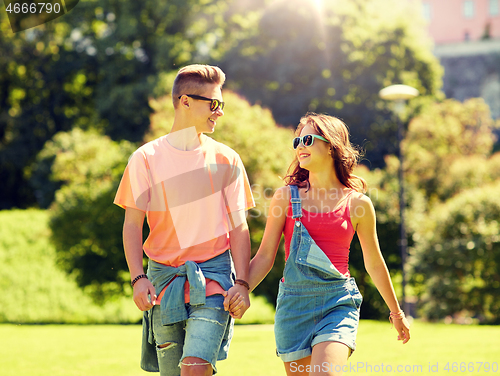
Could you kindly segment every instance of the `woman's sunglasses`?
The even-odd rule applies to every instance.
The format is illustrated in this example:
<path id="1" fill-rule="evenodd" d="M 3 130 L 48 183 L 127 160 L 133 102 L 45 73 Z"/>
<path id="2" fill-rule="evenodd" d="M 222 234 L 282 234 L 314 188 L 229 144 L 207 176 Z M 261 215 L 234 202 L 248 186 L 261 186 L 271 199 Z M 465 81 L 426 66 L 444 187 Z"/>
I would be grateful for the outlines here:
<path id="1" fill-rule="evenodd" d="M 187 96 L 194 99 L 199 100 L 212 102 L 210 104 L 210 109 L 213 113 L 219 109 L 223 110 L 225 103 L 216 99 L 212 99 L 197 95 L 185 94 Z M 178 97 L 179 99 L 183 96 L 182 95 Z"/>
<path id="2" fill-rule="evenodd" d="M 309 134 L 301 137 L 297 137 L 293 139 L 293 147 L 295 150 L 299 146 L 301 142 L 306 147 L 312 146 L 314 142 L 314 139 L 317 138 L 325 142 L 330 143 L 327 139 L 323 137 L 318 135 Z"/>

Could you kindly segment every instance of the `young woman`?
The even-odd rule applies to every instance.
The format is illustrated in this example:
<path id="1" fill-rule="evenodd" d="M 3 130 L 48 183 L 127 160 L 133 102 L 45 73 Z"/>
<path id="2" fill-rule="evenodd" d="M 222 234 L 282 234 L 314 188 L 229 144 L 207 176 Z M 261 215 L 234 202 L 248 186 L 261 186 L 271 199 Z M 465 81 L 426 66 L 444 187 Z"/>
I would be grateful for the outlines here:
<path id="1" fill-rule="evenodd" d="M 355 349 L 355 341 L 362 297 L 348 269 L 349 249 L 353 234 L 357 232 L 362 248 L 365 267 L 391 311 L 390 318 L 398 332 L 398 339 L 406 343 L 410 338 L 409 325 L 398 303 L 387 268 L 379 247 L 376 231 L 375 211 L 370 199 L 363 194 L 366 187 L 364 180 L 351 174 L 359 159 L 359 152 L 351 146 L 346 125 L 340 120 L 331 116 L 308 113 L 300 120 L 293 143 L 296 155 L 285 181 L 287 185 L 277 190 L 272 199 L 262 243 L 256 255 L 250 263 L 249 282 L 251 291 L 262 281 L 272 267 L 282 233 L 285 237 L 286 262 L 283 278 L 280 282 L 275 319 L 275 334 L 278 354 L 284 362 L 287 375 L 340 375 L 350 355 Z M 234 313 L 239 309 L 238 300 L 234 299 L 230 309 Z"/>

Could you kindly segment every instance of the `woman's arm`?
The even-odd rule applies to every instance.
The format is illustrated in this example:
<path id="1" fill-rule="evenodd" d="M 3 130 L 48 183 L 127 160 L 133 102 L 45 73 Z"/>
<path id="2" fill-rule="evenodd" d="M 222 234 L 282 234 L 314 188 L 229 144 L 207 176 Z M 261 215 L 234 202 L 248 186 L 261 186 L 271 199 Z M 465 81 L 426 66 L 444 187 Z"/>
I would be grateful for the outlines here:
<path id="1" fill-rule="evenodd" d="M 272 268 L 285 222 L 289 199 L 289 189 L 287 186 L 279 189 L 274 194 L 270 204 L 269 211 L 262 241 L 257 253 L 251 261 L 249 267 L 249 273 L 248 282 L 250 287 L 249 291 L 253 291 L 258 284 L 262 281 Z M 243 298 L 239 293 L 230 296 L 226 292 L 224 304 L 225 309 L 230 311 L 232 314 L 236 314 L 244 305 Z"/>
<path id="2" fill-rule="evenodd" d="M 379 246 L 376 230 L 376 220 L 375 211 L 372 203 L 368 196 L 364 196 L 357 198 L 353 198 L 351 208 L 351 220 L 359 238 L 363 253 L 365 268 L 392 313 L 396 313 L 400 311 L 400 307 L 392 284 L 389 272 Z M 406 319 L 395 319 L 393 322 L 399 334 L 399 339 L 406 343 L 410 338 L 409 325 Z"/>
<path id="3" fill-rule="evenodd" d="M 262 241 L 258 251 L 250 263 L 249 275 L 250 292 L 262 281 L 269 272 L 273 266 L 279 244 L 285 223 L 289 202 L 290 195 L 288 185 L 278 189 L 273 196 L 270 205 L 265 229 Z"/>

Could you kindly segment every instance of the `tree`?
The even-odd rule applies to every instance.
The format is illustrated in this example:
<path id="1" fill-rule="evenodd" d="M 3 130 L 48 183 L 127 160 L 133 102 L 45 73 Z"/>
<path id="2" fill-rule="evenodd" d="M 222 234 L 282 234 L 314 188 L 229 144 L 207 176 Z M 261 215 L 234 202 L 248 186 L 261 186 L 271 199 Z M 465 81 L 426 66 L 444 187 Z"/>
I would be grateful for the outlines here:
<path id="1" fill-rule="evenodd" d="M 68 35 L 67 25 L 53 21 L 52 33 L 43 33 L 47 25 L 14 35 L 10 29 L 5 12 L 0 12 L 0 31 L 2 35 L 0 42 L 0 181 L 0 208 L 25 207 L 36 204 L 36 195 L 29 183 L 29 171 L 24 171 L 25 167 L 30 165 L 47 140 L 59 131 L 68 131 L 74 126 L 88 127 L 93 114 L 92 104 L 88 87 L 93 85 L 95 78 L 93 74 L 84 75 L 82 72 L 94 70 L 91 64 L 78 58 L 78 54 L 71 46 L 71 41 L 66 39 Z"/>
<path id="2" fill-rule="evenodd" d="M 0 29 L 2 36 L 0 43 L 0 178 L 3 183 L 0 188 L 0 208 L 39 206 L 47 207 L 46 196 L 40 201 L 35 192 L 48 176 L 39 174 L 32 180 L 30 167 L 43 145 L 57 133 L 77 127 L 84 129 L 96 129 L 114 139 L 140 142 L 149 126 L 149 118 L 152 111 L 149 105 L 149 98 L 153 92 L 162 73 L 175 70 L 193 60 L 205 35 L 203 27 L 204 19 L 213 17 L 226 2 L 199 0 L 140 1 L 112 0 L 94 1 L 82 0 L 75 9 L 64 16 L 32 29 L 13 35 L 5 12 L 0 12 Z"/>
<path id="3" fill-rule="evenodd" d="M 430 205 L 437 201 L 444 201 L 463 190 L 496 180 L 500 177 L 500 170 L 488 167 L 489 161 L 495 141 L 494 129 L 498 127 L 491 117 L 489 109 L 483 99 L 475 98 L 461 103 L 455 100 L 450 99 L 432 104 L 423 109 L 420 115 L 411 121 L 403 145 L 405 156 L 405 169 L 408 183 L 423 191 L 426 198 Z M 491 163 L 498 165 L 497 156 Z"/>
<path id="4" fill-rule="evenodd" d="M 262 7 L 260 21 L 254 35 L 242 41 L 225 55 L 221 64 L 231 78 L 230 86 L 252 101 L 270 107 L 278 123 L 286 125 L 295 125 L 306 111 L 326 112 L 342 118 L 350 126 L 355 144 L 366 144 L 367 155 L 373 167 L 383 167 L 383 156 L 396 152 L 396 124 L 390 120 L 389 104 L 379 100 L 378 93 L 382 87 L 395 83 L 403 83 L 415 86 L 423 97 L 415 101 L 416 111 L 421 103 L 438 95 L 442 71 L 437 60 L 432 54 L 423 25 L 416 16 L 420 13 L 413 3 L 394 0 L 344 0 L 332 2 L 323 2 L 322 9 L 308 1 L 288 1 L 276 1 L 266 7 Z"/>

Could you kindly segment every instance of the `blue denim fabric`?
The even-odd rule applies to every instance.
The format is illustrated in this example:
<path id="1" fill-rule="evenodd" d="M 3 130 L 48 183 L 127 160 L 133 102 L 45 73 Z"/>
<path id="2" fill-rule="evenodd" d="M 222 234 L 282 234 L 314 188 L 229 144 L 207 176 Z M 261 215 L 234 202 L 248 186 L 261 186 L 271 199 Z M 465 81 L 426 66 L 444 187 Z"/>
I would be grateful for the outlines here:
<path id="1" fill-rule="evenodd" d="M 277 353 L 283 361 L 288 362 L 304 358 L 312 354 L 312 347 L 318 343 L 327 341 L 340 342 L 355 350 L 355 341 L 359 319 L 359 311 L 362 301 L 362 297 L 356 285 L 354 278 L 349 278 L 341 274 L 310 236 L 300 220 L 302 216 L 301 203 L 298 188 L 290 185 L 293 216 L 295 223 L 290 248 L 290 253 L 284 269 L 284 278 L 280 283 L 278 295 L 275 322 L 275 333 L 277 349 Z"/>
<path id="2" fill-rule="evenodd" d="M 152 322 L 156 345 L 169 344 L 161 348 L 157 347 L 157 354 L 160 372 L 161 376 L 178 376 L 180 372 L 180 363 L 187 357 L 194 357 L 202 359 L 211 364 L 214 374 L 217 373 L 216 362 L 227 358 L 228 349 L 232 336 L 232 326 L 228 325 L 231 318 L 223 306 L 224 297 L 218 294 L 207 297 L 204 306 L 192 306 L 186 303 L 189 319 L 169 325 L 161 325 L 161 308 L 157 306 L 153 308 L 153 317 Z"/>
<path id="3" fill-rule="evenodd" d="M 156 290 L 157 295 L 170 283 L 166 289 L 160 304 L 161 320 L 163 325 L 168 325 L 187 320 L 189 315 L 187 306 L 184 299 L 184 285 L 187 279 L 190 285 L 190 306 L 201 306 L 205 304 L 206 298 L 205 288 L 206 284 L 205 277 L 218 282 L 224 290 L 228 290 L 234 285 L 235 273 L 230 251 L 224 253 L 202 263 L 197 263 L 190 261 L 176 268 L 168 266 L 149 260 L 148 269 L 148 276 Z M 150 372 L 159 372 L 158 362 L 152 326 L 152 309 L 143 313 L 143 330 L 141 368 Z M 229 324 L 233 326 L 233 319 Z"/>

